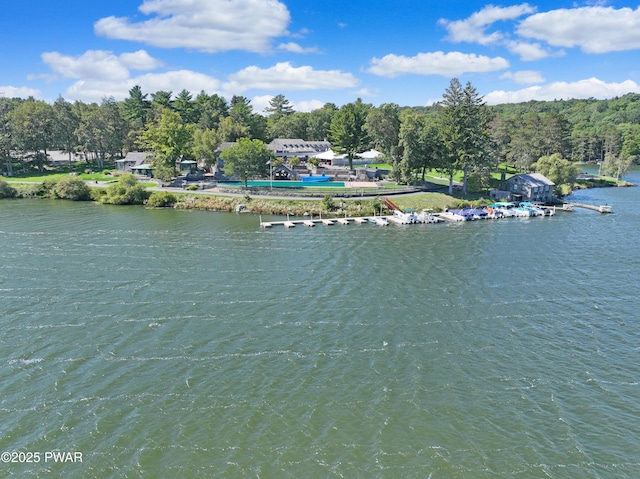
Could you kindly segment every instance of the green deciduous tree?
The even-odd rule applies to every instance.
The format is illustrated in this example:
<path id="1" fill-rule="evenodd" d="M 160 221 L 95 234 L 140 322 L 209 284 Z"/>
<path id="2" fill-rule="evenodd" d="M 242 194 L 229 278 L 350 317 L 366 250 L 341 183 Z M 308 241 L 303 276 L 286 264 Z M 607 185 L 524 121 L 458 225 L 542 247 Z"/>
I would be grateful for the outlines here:
<path id="1" fill-rule="evenodd" d="M 26 153 L 29 152 L 35 153 L 34 158 L 39 169 L 42 170 L 47 151 L 52 147 L 54 139 L 54 132 L 55 114 L 52 106 L 42 101 L 38 101 L 33 99 L 29 99 L 18 104 L 11 114 L 11 133 L 16 147 Z"/>
<path id="2" fill-rule="evenodd" d="M 256 139 L 240 138 L 235 145 L 224 150 L 221 154 L 221 158 L 224 162 L 224 168 L 226 173 L 239 177 L 244 182 L 246 188 L 248 179 L 255 176 L 266 176 L 269 171 L 269 163 L 272 159 L 272 153 L 262 141 Z"/>
<path id="3" fill-rule="evenodd" d="M 54 126 L 54 141 L 68 153 L 69 163 L 71 166 L 72 156 L 77 143 L 77 137 L 76 132 L 80 123 L 78 116 L 71 103 L 67 102 L 64 98 L 60 97 L 53 103 L 54 115 L 55 119 Z"/>
<path id="4" fill-rule="evenodd" d="M 229 116 L 221 119 L 218 126 L 217 133 L 221 142 L 233 142 L 241 138 L 245 138 L 250 136 L 250 132 L 249 128 L 237 122 L 233 117 Z"/>
<path id="5" fill-rule="evenodd" d="M 375 148 L 384 154 L 387 159 L 394 165 L 398 163 L 402 156 L 402 146 L 399 141 L 400 125 L 400 107 L 396 104 L 383 104 L 378 107 L 370 109 L 365 122 L 365 128 Z"/>
<path id="6" fill-rule="evenodd" d="M 197 129 L 194 132 L 194 137 L 193 150 L 194 154 L 198 160 L 203 162 L 209 169 L 216 161 L 216 151 L 221 142 L 217 131 L 210 129 L 203 130 Z"/>
<path id="7" fill-rule="evenodd" d="M 192 151 L 194 125 L 184 123 L 180 115 L 176 112 L 165 108 L 162 112 L 161 116 L 157 124 L 149 124 L 143 133 L 142 138 L 146 146 L 153 152 L 157 162 L 162 163 L 165 167 L 175 168 L 176 162 L 186 156 L 190 155 Z"/>
<path id="8" fill-rule="evenodd" d="M 555 185 L 555 189 L 559 193 L 561 185 L 571 185 L 575 180 L 579 172 L 579 166 L 565 159 L 558 153 L 554 153 L 554 154 L 542 157 L 535 163 L 531 166 L 535 171 L 540 173 L 556 184 Z"/>
<path id="9" fill-rule="evenodd" d="M 322 108 L 314 110 L 308 114 L 308 118 L 307 133 L 302 139 L 318 141 L 326 140 L 329 136 L 331 122 L 338 109 L 334 103 L 326 103 Z"/>
<path id="10" fill-rule="evenodd" d="M 349 169 L 353 168 L 354 155 L 369 145 L 369 138 L 365 128 L 365 124 L 368 112 L 372 106 L 368 104 L 364 104 L 360 98 L 354 102 L 343 105 L 333 117 L 330 128 L 330 138 L 334 149 L 341 153 L 346 154 L 349 162 Z"/>
<path id="11" fill-rule="evenodd" d="M 309 113 L 294 113 L 286 115 L 282 115 L 277 119 L 272 119 L 270 116 L 267 121 L 269 138 L 299 138 L 304 140 L 308 140 L 308 125 Z"/>
<path id="12" fill-rule="evenodd" d="M 422 114 L 408 113 L 403 116 L 399 136 L 403 154 L 401 160 L 397 166 L 398 172 L 395 173 L 396 165 L 394 165 L 394 175 L 399 179 L 403 181 L 409 181 L 414 178 L 416 173 L 420 174 L 423 181 L 428 169 L 439 167 L 440 155 L 439 153 L 440 147 L 437 128 L 433 120 Z"/>

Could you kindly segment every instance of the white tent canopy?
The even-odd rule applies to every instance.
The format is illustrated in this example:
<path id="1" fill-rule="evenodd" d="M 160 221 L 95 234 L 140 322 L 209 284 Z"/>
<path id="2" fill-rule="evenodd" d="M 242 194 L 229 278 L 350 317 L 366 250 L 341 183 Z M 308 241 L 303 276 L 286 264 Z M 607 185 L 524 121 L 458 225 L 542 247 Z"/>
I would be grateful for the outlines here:
<path id="1" fill-rule="evenodd" d="M 341 159 L 346 158 L 346 155 L 342 154 L 343 155 L 337 154 L 332 150 L 328 150 L 321 153 L 312 156 L 321 160 L 330 160 Z"/>
<path id="2" fill-rule="evenodd" d="M 382 153 L 376 150 L 372 149 L 370 150 L 364 152 L 355 155 L 363 159 L 375 159 L 382 155 Z"/>

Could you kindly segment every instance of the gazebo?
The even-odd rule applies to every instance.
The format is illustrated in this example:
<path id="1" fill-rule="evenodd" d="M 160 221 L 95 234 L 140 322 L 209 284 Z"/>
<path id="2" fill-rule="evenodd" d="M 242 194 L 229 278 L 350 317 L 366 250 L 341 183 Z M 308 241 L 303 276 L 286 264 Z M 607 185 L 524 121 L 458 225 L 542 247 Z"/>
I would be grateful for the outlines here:
<path id="1" fill-rule="evenodd" d="M 153 167 L 149 164 L 142 164 L 135 166 L 131 167 L 131 171 L 135 174 L 142 176 L 154 177 L 153 176 Z"/>
<path id="2" fill-rule="evenodd" d="M 193 160 L 183 160 L 179 162 L 179 169 L 181 172 L 194 173 L 196 169 L 197 165 L 197 162 Z"/>

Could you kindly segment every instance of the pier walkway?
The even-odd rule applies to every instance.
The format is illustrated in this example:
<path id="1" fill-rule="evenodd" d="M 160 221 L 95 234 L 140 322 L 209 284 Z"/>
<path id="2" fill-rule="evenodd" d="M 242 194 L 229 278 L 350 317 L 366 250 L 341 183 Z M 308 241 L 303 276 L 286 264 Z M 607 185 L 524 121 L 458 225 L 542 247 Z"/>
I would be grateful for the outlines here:
<path id="1" fill-rule="evenodd" d="M 369 223 L 375 223 L 377 219 L 383 219 L 389 222 L 403 224 L 402 220 L 392 215 L 383 215 L 381 216 L 347 217 L 333 218 L 312 218 L 306 217 L 303 219 L 292 220 L 290 219 L 278 221 L 263 221 L 261 216 L 260 219 L 260 227 L 265 228 L 269 228 L 275 226 L 283 226 L 287 228 L 295 227 L 297 225 L 303 225 L 307 227 L 313 227 L 317 224 L 328 226 L 331 226 L 336 224 L 343 225 L 348 225 L 352 223 L 358 224 Z"/>
<path id="2" fill-rule="evenodd" d="M 572 202 L 568 202 L 564 204 L 566 204 L 571 206 L 572 207 L 578 207 L 586 209 L 588 209 L 602 213 L 611 213 L 612 209 L 610 205 L 594 205 Z"/>

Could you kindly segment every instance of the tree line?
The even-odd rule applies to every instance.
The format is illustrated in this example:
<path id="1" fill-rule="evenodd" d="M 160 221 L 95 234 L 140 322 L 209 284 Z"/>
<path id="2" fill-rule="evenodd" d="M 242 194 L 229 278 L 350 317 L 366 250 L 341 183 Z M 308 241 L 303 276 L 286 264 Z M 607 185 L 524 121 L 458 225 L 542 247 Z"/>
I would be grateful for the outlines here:
<path id="1" fill-rule="evenodd" d="M 532 171 L 539 165 L 563 166 L 581 161 L 599 161 L 610 175 L 620 177 L 640 155 L 640 94 L 630 94 L 610 100 L 565 100 L 488 106 L 471 82 L 463 85 L 454 77 L 444 92 L 441 101 L 431 107 L 403 107 L 390 103 L 375 107 L 359 99 L 339 107 L 332 103 L 310 112 L 296 112 L 284 95 L 275 95 L 264 112 L 255 112 L 248 97 L 235 96 L 229 101 L 219 95 L 202 92 L 195 96 L 184 90 L 175 95 L 167 90 L 147 94 L 137 85 L 122 102 L 106 97 L 99 103 L 70 102 L 61 97 L 52 104 L 31 98 L 0 98 L 0 155 L 5 173 L 11 174 L 16 155 L 27 157 L 35 168 L 44 168 L 47 151 L 59 149 L 68 153 L 70 162 L 77 154 L 99 169 L 103 169 L 105 160 L 122 157 L 129 151 L 152 151 L 158 176 L 171 176 L 179 159 L 195 159 L 203 166 L 210 166 L 216 161 L 221 143 L 251 140 L 254 147 L 277 138 L 300 138 L 306 140 L 329 140 L 336 151 L 346 154 L 351 166 L 355 154 L 371 148 L 377 148 L 392 166 L 392 176 L 401 183 L 423 180 L 427 171 L 435 169 L 449 178 L 451 188 L 454 172 L 463 171 L 463 189 L 470 180 L 485 186 L 490 180 L 490 173 L 500 167 L 510 166 L 520 171 Z"/>

